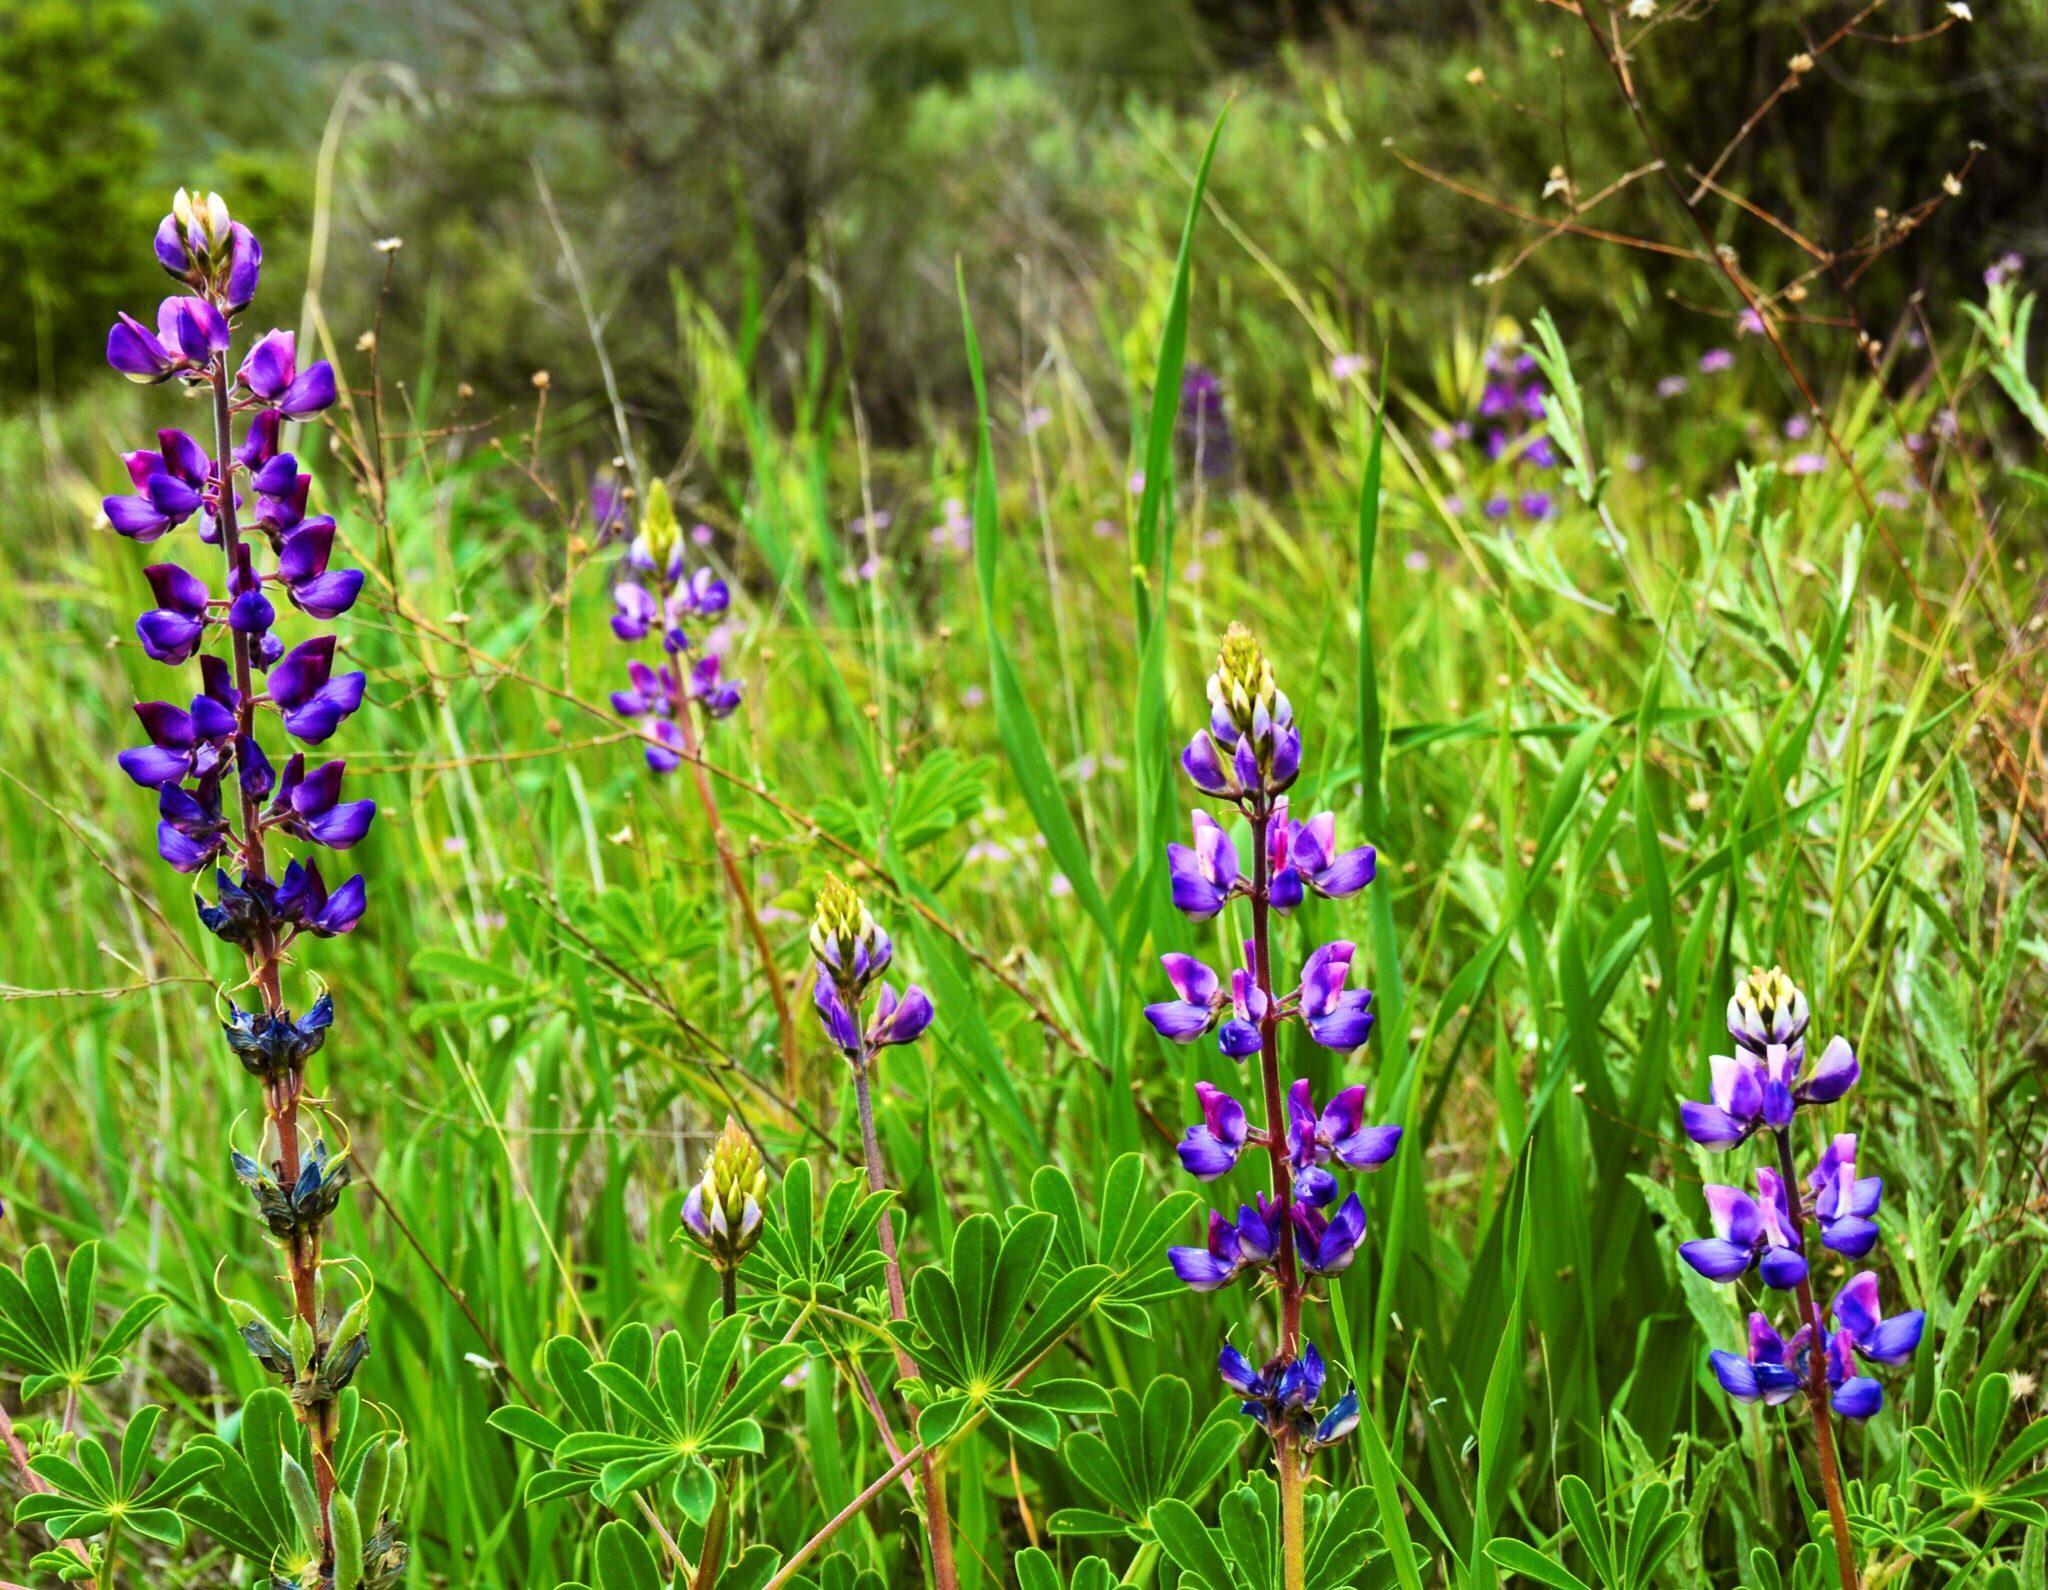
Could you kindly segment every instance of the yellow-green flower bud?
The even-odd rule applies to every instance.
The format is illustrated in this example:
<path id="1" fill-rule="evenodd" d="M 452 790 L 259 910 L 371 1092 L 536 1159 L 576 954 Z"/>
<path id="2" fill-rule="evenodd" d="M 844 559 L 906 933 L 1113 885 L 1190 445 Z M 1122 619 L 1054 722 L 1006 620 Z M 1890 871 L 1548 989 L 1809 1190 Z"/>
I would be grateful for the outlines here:
<path id="1" fill-rule="evenodd" d="M 893 946 L 887 934 L 876 923 L 857 894 L 844 880 L 835 875 L 828 877 L 817 896 L 809 941 L 823 976 L 854 1002 L 893 957 Z"/>
<path id="2" fill-rule="evenodd" d="M 1269 721 L 1285 723 L 1289 716 L 1285 699 L 1279 692 L 1273 671 L 1256 638 L 1244 625 L 1233 622 L 1226 632 L 1215 670 L 1208 683 L 1208 696 L 1213 708 L 1241 734 L 1252 732 L 1261 707 Z"/>
<path id="3" fill-rule="evenodd" d="M 705 1251 L 720 1269 L 733 1269 L 758 1241 L 763 1217 L 760 1200 L 765 1195 L 767 1180 L 765 1164 L 756 1145 L 735 1119 L 729 1117 L 707 1161 L 702 1175 L 685 1199 L 681 1220 L 685 1235 Z"/>

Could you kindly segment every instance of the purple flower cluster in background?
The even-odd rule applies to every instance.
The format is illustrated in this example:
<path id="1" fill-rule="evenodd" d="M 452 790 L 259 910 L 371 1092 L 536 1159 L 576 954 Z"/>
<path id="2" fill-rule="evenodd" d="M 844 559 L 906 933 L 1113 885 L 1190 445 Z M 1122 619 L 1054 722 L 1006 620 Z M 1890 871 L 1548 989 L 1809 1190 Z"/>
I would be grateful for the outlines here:
<path id="1" fill-rule="evenodd" d="M 1813 1298 L 1804 1231 L 1810 1221 L 1818 1227 L 1822 1247 L 1851 1259 L 1863 1259 L 1878 1243 L 1882 1180 L 1859 1171 L 1857 1137 L 1847 1133 L 1833 1135 L 1803 1185 L 1796 1175 L 1791 1133 L 1798 1112 L 1843 1100 L 1859 1079 L 1860 1066 L 1847 1040 L 1836 1035 L 1809 1068 L 1805 1044 L 1811 1014 L 1805 997 L 1780 969 L 1751 971 L 1730 1001 L 1727 1019 L 1736 1054 L 1711 1057 L 1710 1099 L 1680 1104 L 1682 1125 L 1692 1141 L 1718 1151 L 1768 1133 L 1778 1162 L 1757 1168 L 1757 1197 L 1729 1185 L 1705 1188 L 1714 1236 L 1681 1244 L 1680 1257 L 1697 1272 L 1715 1282 L 1734 1282 L 1755 1268 L 1765 1286 L 1797 1295 L 1797 1326 L 1787 1340 L 1762 1312 L 1751 1313 L 1746 1355 L 1715 1349 L 1709 1359 L 1719 1383 L 1736 1400 L 1778 1405 L 1800 1391 L 1849 1418 L 1868 1419 L 1883 1407 L 1883 1388 L 1859 1366 L 1903 1364 L 1918 1347 L 1925 1316 L 1918 1310 L 1887 1318 L 1881 1313 L 1876 1272 L 1860 1271 L 1838 1289 L 1824 1321 Z"/>
<path id="2" fill-rule="evenodd" d="M 230 376 L 230 352 L 237 321 L 256 295 L 262 247 L 218 197 L 181 193 L 155 236 L 157 260 L 185 291 L 160 304 L 154 330 L 124 313 L 109 333 L 107 352 L 112 367 L 140 383 L 177 382 L 212 398 L 213 447 L 175 427 L 158 430 L 155 447 L 122 455 L 132 491 L 104 499 L 106 520 L 125 538 L 152 545 L 189 523 L 200 542 L 219 549 L 218 584 L 176 562 L 158 562 L 143 569 L 154 602 L 134 626 L 145 655 L 169 667 L 199 660 L 199 692 L 185 701 L 145 701 L 134 708 L 148 744 L 120 753 L 121 770 L 158 799 L 158 852 L 174 868 L 190 875 L 214 865 L 217 903 L 199 902 L 202 922 L 269 968 L 300 933 L 329 936 L 352 930 L 363 914 L 367 892 L 359 874 L 330 891 L 316 859 L 291 860 L 274 881 L 265 858 L 265 840 L 287 839 L 314 850 L 347 851 L 365 836 L 376 811 L 374 801 L 342 798 L 344 761 L 309 762 L 296 750 L 278 768 L 261 742 L 258 709 L 274 711 L 283 736 L 311 747 L 325 743 L 364 700 L 365 674 L 336 668 L 336 638 L 319 632 L 290 645 L 277 632 L 281 603 L 318 622 L 349 611 L 364 585 L 360 570 L 332 568 L 336 522 L 308 512 L 311 480 L 284 445 L 286 423 L 315 417 L 338 399 L 335 372 L 324 359 L 301 368 L 293 333 L 276 329 L 255 340 Z M 231 779 L 240 799 L 239 825 L 223 799 Z M 204 650 L 210 638 L 226 642 L 226 656 Z M 246 420 L 240 445 L 231 437 L 236 416 Z M 220 863 L 231 857 L 241 870 L 238 881 Z"/>
<path id="3" fill-rule="evenodd" d="M 1494 483 L 1483 499 L 1482 510 L 1488 518 L 1501 522 L 1517 515 L 1530 522 L 1548 518 L 1555 512 L 1555 496 L 1539 477 L 1557 467 L 1559 457 L 1544 428 L 1548 391 L 1534 357 L 1507 339 L 1490 344 L 1483 358 L 1485 379 L 1473 413 L 1455 425 L 1432 432 L 1432 443 L 1441 453 L 1476 445 L 1490 469 Z"/>
<path id="4" fill-rule="evenodd" d="M 1300 775 L 1301 739 L 1290 705 L 1253 637 L 1233 624 L 1208 687 L 1210 718 L 1182 753 L 1182 769 L 1199 792 L 1235 807 L 1249 827 L 1252 864 L 1247 870 L 1231 831 L 1206 812 L 1195 813 L 1192 844 L 1167 846 L 1173 903 L 1193 922 L 1207 922 L 1241 901 L 1251 910 L 1251 933 L 1227 979 L 1191 954 L 1168 953 L 1161 960 L 1176 997 L 1147 1006 L 1146 1017 L 1161 1036 L 1185 1045 L 1214 1032 L 1220 1052 L 1236 1061 L 1260 1055 L 1266 1124 L 1258 1128 L 1241 1101 L 1206 1080 L 1195 1087 L 1203 1119 L 1187 1129 L 1177 1149 L 1184 1169 L 1206 1183 L 1231 1173 L 1247 1148 L 1264 1149 L 1272 1167 L 1272 1188 L 1230 1214 L 1210 1212 L 1204 1245 L 1170 1248 L 1168 1258 L 1180 1278 L 1197 1293 L 1219 1290 L 1250 1274 L 1271 1275 L 1283 1301 L 1279 1353 L 1256 1372 L 1236 1348 L 1223 1348 L 1220 1373 L 1282 1452 L 1283 1482 L 1295 1482 L 1306 1454 L 1343 1437 L 1358 1420 L 1355 1394 L 1318 1419 L 1314 1412 L 1326 1376 L 1322 1357 L 1299 1333 L 1305 1277 L 1336 1275 L 1351 1265 L 1366 1235 L 1366 1210 L 1355 1192 L 1342 1198 L 1337 1171 L 1372 1171 L 1392 1157 L 1402 1129 L 1366 1124 L 1367 1089 L 1344 1087 L 1318 1109 L 1308 1078 L 1299 1078 L 1282 1094 L 1277 1033 L 1291 1021 L 1322 1047 L 1347 1053 L 1365 1042 L 1373 1022 L 1370 991 L 1348 986 L 1356 946 L 1344 939 L 1325 943 L 1307 956 L 1295 985 L 1277 993 L 1271 964 L 1270 913 L 1288 913 L 1310 896 L 1347 899 L 1373 881 L 1376 859 L 1372 846 L 1339 849 L 1332 813 L 1294 820 L 1286 793 Z"/>
<path id="5" fill-rule="evenodd" d="M 1214 372 L 1200 365 L 1190 365 L 1183 376 L 1175 427 L 1176 448 L 1183 463 L 1211 484 L 1228 479 L 1236 459 L 1236 441 L 1226 409 L 1221 379 Z"/>
<path id="6" fill-rule="evenodd" d="M 641 720 L 647 765 L 657 773 L 670 773 L 694 752 L 695 740 L 687 716 L 693 708 L 711 720 L 725 719 L 739 706 L 740 685 L 724 677 L 722 657 L 705 639 L 693 641 L 685 626 L 716 618 L 731 605 L 728 585 L 706 566 L 688 570 L 680 531 L 666 487 L 657 480 L 648 492 L 639 530 L 626 548 L 626 575 L 614 585 L 613 633 L 628 645 L 658 637 L 662 658 L 655 664 L 633 658 L 628 665 L 629 687 L 611 694 L 612 706 L 627 719 Z M 603 527 L 623 524 L 624 505 L 607 487 L 593 505 Z"/>

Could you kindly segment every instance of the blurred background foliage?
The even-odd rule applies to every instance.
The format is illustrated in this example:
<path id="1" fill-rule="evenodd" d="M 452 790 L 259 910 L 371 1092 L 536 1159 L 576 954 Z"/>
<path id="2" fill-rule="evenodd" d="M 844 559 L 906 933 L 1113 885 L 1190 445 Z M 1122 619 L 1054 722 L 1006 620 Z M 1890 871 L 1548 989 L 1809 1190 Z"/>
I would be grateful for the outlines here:
<path id="1" fill-rule="evenodd" d="M 1601 86 L 1587 41 L 1542 5 L 1043 0 L 446 0 L 442 3 L 198 7 L 170 0 L 6 0 L 0 7 L 1 250 L 31 290 L 0 330 L 5 368 L 61 392 L 93 368 L 104 303 L 154 286 L 115 240 L 172 185 L 228 188 L 269 242 L 277 287 L 305 274 L 311 216 L 327 229 L 325 258 L 356 258 L 372 238 L 405 237 L 409 265 L 386 310 L 441 376 L 502 400 L 541 368 L 589 391 L 588 331 L 565 267 L 567 238 L 630 406 L 673 443 L 692 425 L 672 315 L 640 312 L 683 292 L 727 326 L 755 323 L 784 398 L 854 369 L 877 439 L 908 441 L 929 406 L 961 400 L 953 263 L 990 288 L 991 346 L 1012 349 L 1023 324 L 1058 327 L 1083 351 L 1133 252 L 1172 220 L 1175 164 L 1227 97 L 1238 100 L 1237 158 L 1218 171 L 1216 197 L 1269 257 L 1228 250 L 1202 264 L 1198 317 L 1254 436 L 1279 430 L 1307 371 L 1259 346 L 1244 322 L 1289 318 L 1283 275 L 1358 341 L 1424 332 L 1521 228 L 1512 218 L 1410 176 L 1383 144 L 1545 218 L 1562 214 L 1556 174 L 1583 198 L 1640 162 L 1619 99 Z M 1937 25 L 1941 5 L 1886 6 L 1863 21 L 1849 49 L 1823 56 L 1718 176 L 1816 241 L 1846 242 L 1932 195 L 1979 143 L 1985 151 L 1934 237 L 1909 237 L 1863 286 L 1883 305 L 1959 287 L 2001 251 L 2048 246 L 2037 177 L 2048 161 L 2048 4 L 2013 0 L 1917 46 L 1889 44 Z M 1700 170 L 1797 56 L 1857 13 L 1797 0 L 1737 6 L 1663 0 L 1658 42 L 1635 63 L 1640 90 L 1671 159 Z M 1605 305 L 1609 350 L 1725 341 L 1724 309 L 1669 261 L 1642 256 L 1589 268 L 1584 251 L 1546 250 L 1516 286 L 1560 310 Z M 1801 262 L 1796 243 L 1721 206 L 1715 224 L 1755 280 L 1782 278 Z M 323 287 L 335 323 L 366 325 L 373 282 L 352 271 Z M 1667 198 L 1646 182 L 1601 209 L 1601 225 L 1635 233 Z"/>

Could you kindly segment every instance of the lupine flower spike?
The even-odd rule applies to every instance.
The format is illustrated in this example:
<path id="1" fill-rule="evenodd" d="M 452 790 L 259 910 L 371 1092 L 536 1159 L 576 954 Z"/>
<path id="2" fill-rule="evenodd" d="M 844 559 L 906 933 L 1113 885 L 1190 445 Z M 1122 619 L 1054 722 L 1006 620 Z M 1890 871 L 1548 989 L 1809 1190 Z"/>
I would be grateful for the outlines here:
<path id="1" fill-rule="evenodd" d="M 933 1022 L 934 1010 L 929 997 L 914 983 L 900 993 L 882 976 L 894 960 L 894 944 L 850 885 L 832 875 L 817 892 L 809 938 L 815 973 L 813 1003 L 826 1037 L 851 1070 L 868 1187 L 878 1193 L 888 1184 L 875 1122 L 871 1085 L 873 1067 L 884 1048 L 915 1042 Z M 943 1482 L 931 1455 L 921 1454 L 918 1464 L 925 1503 L 927 1535 L 935 1582 L 955 1583 L 950 1521 Z M 891 1317 L 900 1323 L 908 1316 L 893 1220 L 885 1208 L 878 1223 L 877 1236 L 884 1258 Z M 899 1349 L 897 1366 L 904 1379 L 916 1378 L 916 1364 Z M 872 1015 L 867 1009 L 870 993 L 875 993 Z"/>
<path id="2" fill-rule="evenodd" d="M 688 717 L 693 710 L 714 721 L 730 716 L 741 700 L 740 686 L 723 676 L 723 661 L 702 632 L 693 641 L 690 629 L 725 612 L 730 604 L 730 589 L 709 568 L 687 569 L 679 525 L 666 486 L 657 479 L 648 490 L 639 530 L 627 547 L 625 572 L 613 590 L 615 611 L 610 623 L 617 638 L 631 645 L 657 636 L 663 657 L 654 665 L 635 658 L 628 663 L 629 688 L 612 693 L 612 705 L 625 718 L 639 720 L 647 764 L 655 773 L 671 773 L 695 750 L 695 736 Z M 607 492 L 602 511 L 616 514 L 615 499 Z"/>
<path id="3" fill-rule="evenodd" d="M 1918 1310 L 1887 1317 L 1881 1312 L 1877 1272 L 1862 1270 L 1839 1288 L 1825 1318 L 1815 1302 L 1806 1237 L 1808 1222 L 1817 1226 L 1823 1248 L 1855 1260 L 1878 1245 L 1882 1180 L 1861 1174 L 1855 1134 L 1834 1134 L 1806 1179 L 1797 1175 L 1793 1131 L 1799 1112 L 1842 1101 L 1859 1079 L 1859 1064 L 1847 1040 L 1837 1035 L 1808 1065 L 1809 1002 L 1781 968 L 1750 972 L 1728 1004 L 1727 1025 L 1735 1053 L 1710 1058 L 1710 1099 L 1680 1104 L 1685 1133 L 1705 1149 L 1724 1150 L 1765 1135 L 1773 1162 L 1756 1168 L 1757 1198 L 1729 1185 L 1705 1188 L 1714 1236 L 1680 1244 L 1680 1257 L 1700 1274 L 1716 1282 L 1736 1282 L 1754 1269 L 1766 1287 L 1793 1292 L 1796 1305 L 1792 1334 L 1783 1337 L 1765 1312 L 1751 1313 L 1746 1353 L 1713 1349 L 1707 1364 L 1723 1389 L 1737 1402 L 1779 1405 L 1803 1394 L 1810 1408 L 1823 1492 L 1828 1503 L 1842 1585 L 1853 1590 L 1858 1580 L 1830 1415 L 1865 1421 L 1883 1410 L 1883 1387 L 1867 1368 L 1902 1364 L 1913 1356 L 1924 1330 L 1924 1315 Z"/>
<path id="4" fill-rule="evenodd" d="M 302 362 L 289 330 L 256 336 L 237 365 L 231 351 L 258 289 L 263 249 L 218 195 L 180 192 L 154 235 L 155 258 L 177 286 L 149 319 L 120 314 L 106 342 L 111 367 L 143 385 L 175 381 L 207 401 L 212 430 L 205 440 L 171 427 L 120 459 L 129 489 L 104 499 L 105 520 L 119 536 L 151 546 L 190 526 L 197 546 L 142 567 L 150 601 L 134 627 L 144 655 L 167 668 L 197 670 L 134 708 L 146 744 L 119 751 L 118 767 L 155 800 L 157 851 L 177 871 L 211 880 L 213 898 L 197 897 L 201 925 L 242 954 L 248 976 L 220 1012 L 225 1047 L 264 1090 L 265 1130 L 258 1154 L 228 1153 L 264 1229 L 282 1250 L 293 1303 L 290 1327 L 276 1331 L 245 1304 L 236 1304 L 238 1328 L 260 1365 L 283 1385 L 304 1427 L 313 1463 L 305 1531 L 313 1562 L 271 1582 L 298 1590 L 337 1583 L 394 1584 L 405 1559 L 386 1514 L 358 1519 L 337 1491 L 339 1398 L 369 1350 L 368 1294 L 332 1319 L 323 1305 L 321 1238 L 349 1180 L 349 1155 L 301 1129 L 306 1066 L 335 1030 L 336 1002 L 322 986 L 299 1016 L 286 1006 L 282 976 L 300 940 L 350 933 L 364 917 L 368 891 L 360 874 L 329 888 L 316 853 L 350 851 L 370 833 L 376 802 L 343 796 L 345 763 L 278 747 L 324 745 L 366 701 L 365 673 L 339 665 L 337 637 L 319 628 L 350 611 L 363 588 L 362 572 L 335 566 L 336 521 L 308 513 L 312 479 L 282 447 L 286 423 L 315 421 L 339 396 L 335 372 L 325 360 Z M 337 1569 L 336 1550 L 362 1559 Z"/>
<path id="5" fill-rule="evenodd" d="M 1254 638 L 1232 625 L 1208 685 L 1210 716 L 1180 757 L 1195 789 L 1235 811 L 1194 814 L 1191 845 L 1168 845 L 1168 869 L 1173 902 L 1192 922 L 1206 922 L 1243 903 L 1250 928 L 1239 963 L 1224 974 L 1186 953 L 1167 953 L 1161 960 L 1174 996 L 1147 1007 L 1146 1018 L 1163 1037 L 1184 1045 L 1214 1034 L 1220 1053 L 1235 1063 L 1258 1057 L 1263 1126 L 1232 1093 L 1207 1080 L 1196 1085 L 1202 1120 L 1188 1127 L 1177 1150 L 1184 1169 L 1206 1183 L 1231 1173 L 1248 1147 L 1266 1151 L 1272 1186 L 1231 1215 L 1212 1210 L 1203 1244 L 1169 1249 L 1169 1263 L 1191 1290 L 1211 1293 L 1251 1275 L 1271 1284 L 1280 1302 L 1276 1352 L 1257 1370 L 1238 1348 L 1225 1344 L 1218 1361 L 1221 1377 L 1272 1441 L 1283 1494 L 1283 1569 L 1288 1590 L 1298 1590 L 1305 1573 L 1298 1504 L 1312 1454 L 1345 1438 L 1360 1419 L 1355 1390 L 1318 1412 L 1328 1371 L 1320 1351 L 1301 1333 L 1310 1277 L 1336 1276 L 1352 1264 L 1366 1237 L 1366 1209 L 1355 1192 L 1342 1196 L 1339 1172 L 1371 1172 L 1394 1156 L 1402 1132 L 1398 1126 L 1366 1124 L 1367 1088 L 1344 1086 L 1318 1109 L 1308 1078 L 1281 1085 L 1278 1032 L 1297 1021 L 1312 1042 L 1347 1055 L 1366 1041 L 1373 1023 L 1371 991 L 1350 985 L 1355 946 L 1345 939 L 1327 942 L 1309 954 L 1293 987 L 1276 985 L 1271 949 L 1271 914 L 1300 907 L 1310 895 L 1341 901 L 1372 882 L 1377 861 L 1371 845 L 1340 848 L 1334 813 L 1294 820 L 1286 793 L 1300 776 L 1302 739 L 1291 706 Z M 1231 829 L 1240 818 L 1249 832 L 1242 846 Z"/>

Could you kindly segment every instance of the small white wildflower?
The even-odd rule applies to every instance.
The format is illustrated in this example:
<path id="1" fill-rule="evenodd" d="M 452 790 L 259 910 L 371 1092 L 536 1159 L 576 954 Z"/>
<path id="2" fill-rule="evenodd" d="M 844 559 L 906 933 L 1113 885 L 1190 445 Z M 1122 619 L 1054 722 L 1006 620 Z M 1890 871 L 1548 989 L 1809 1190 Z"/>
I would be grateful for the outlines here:
<path id="1" fill-rule="evenodd" d="M 1957 21 L 1970 22 L 1973 18 L 1970 6 L 1962 0 L 1950 0 L 1946 8 L 1949 15 Z"/>
<path id="2" fill-rule="evenodd" d="M 1653 18 L 1656 13 L 1656 0 L 1630 0 L 1626 13 L 1632 20 L 1647 20 Z"/>

